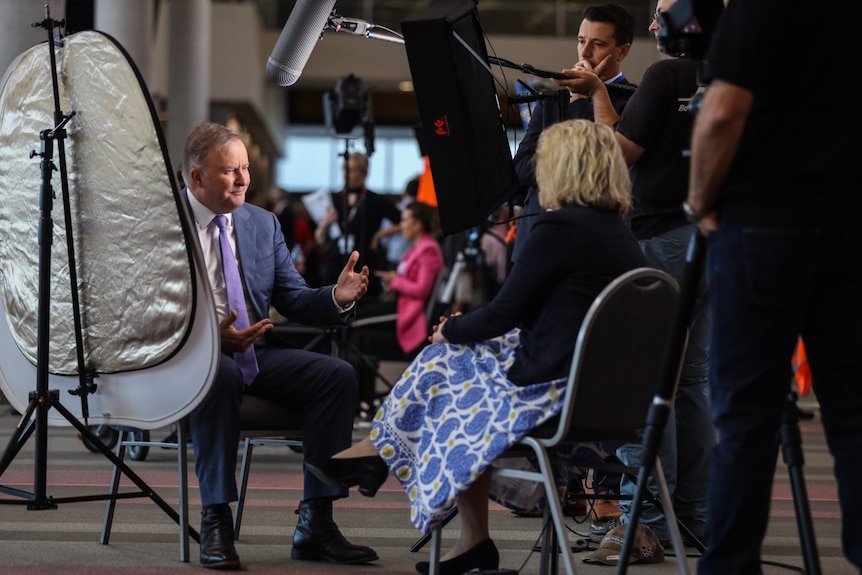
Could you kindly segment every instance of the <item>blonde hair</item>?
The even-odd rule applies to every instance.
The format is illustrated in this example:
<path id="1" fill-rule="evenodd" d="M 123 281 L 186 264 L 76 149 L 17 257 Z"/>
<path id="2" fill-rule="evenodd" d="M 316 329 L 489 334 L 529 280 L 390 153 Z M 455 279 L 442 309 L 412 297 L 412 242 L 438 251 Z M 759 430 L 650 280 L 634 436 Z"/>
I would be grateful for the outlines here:
<path id="1" fill-rule="evenodd" d="M 582 206 L 614 211 L 623 214 L 631 207 L 630 181 L 626 164 L 612 128 L 585 120 L 569 120 L 552 125 L 541 132 L 536 151 L 536 172 L 543 208 L 554 209 L 572 203 Z"/>

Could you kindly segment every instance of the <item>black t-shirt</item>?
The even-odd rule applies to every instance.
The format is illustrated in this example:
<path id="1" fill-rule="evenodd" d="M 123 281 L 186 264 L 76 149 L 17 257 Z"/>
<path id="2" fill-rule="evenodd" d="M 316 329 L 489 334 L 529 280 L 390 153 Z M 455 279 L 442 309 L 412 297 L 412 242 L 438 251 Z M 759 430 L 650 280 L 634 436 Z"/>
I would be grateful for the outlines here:
<path id="1" fill-rule="evenodd" d="M 687 195 L 689 172 L 689 158 L 682 154 L 689 148 L 694 117 L 688 110 L 688 105 L 697 88 L 697 61 L 686 59 L 662 59 L 648 67 L 636 92 L 628 101 L 617 126 L 618 132 L 646 150 L 631 169 L 633 208 L 629 215 L 632 230 L 639 240 L 659 235 L 687 223 L 681 205 Z"/>
<path id="2" fill-rule="evenodd" d="M 755 2 L 735 1 L 729 2 L 712 42 L 708 63 L 712 77 L 745 88 L 755 95 L 738 150 L 719 197 L 720 205 L 732 209 L 735 218 L 761 222 L 795 215 L 808 221 L 816 215 L 835 217 L 855 217 L 862 205 L 860 182 L 862 175 L 858 139 L 862 126 L 862 111 L 843 93 L 843 85 L 854 76 L 854 68 L 862 58 L 858 30 L 862 17 L 862 2 L 830 2 L 828 9 L 799 1 L 759 0 Z M 808 49 L 799 45 L 802 38 Z"/>

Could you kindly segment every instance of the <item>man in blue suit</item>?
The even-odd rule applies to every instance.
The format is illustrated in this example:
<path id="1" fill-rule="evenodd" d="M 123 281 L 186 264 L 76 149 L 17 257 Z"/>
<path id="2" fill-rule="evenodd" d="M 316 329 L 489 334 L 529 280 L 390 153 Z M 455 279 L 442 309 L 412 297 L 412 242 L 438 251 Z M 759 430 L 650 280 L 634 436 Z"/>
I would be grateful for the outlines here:
<path id="1" fill-rule="evenodd" d="M 305 457 L 309 460 L 325 459 L 350 445 L 357 398 L 357 383 L 353 367 L 340 359 L 312 352 L 267 345 L 270 306 L 293 321 L 329 325 L 349 320 L 356 302 L 367 290 L 369 270 L 353 271 L 360 254 L 354 251 L 334 285 L 311 289 L 294 267 L 275 214 L 244 202 L 250 181 L 248 154 L 240 134 L 218 124 L 204 123 L 194 129 L 187 138 L 183 161 L 184 192 L 203 255 L 217 310 L 221 340 L 220 364 L 211 391 L 189 417 L 203 508 L 200 538 L 200 562 L 205 568 L 238 569 L 241 565 L 235 547 L 229 503 L 237 499 L 235 472 L 239 437 L 239 409 L 244 394 L 258 395 L 302 412 Z M 347 490 L 330 488 L 306 472 L 291 556 L 295 559 L 319 560 L 352 564 L 377 560 L 377 555 L 371 548 L 349 544 L 332 519 L 332 500 L 347 496 Z"/>

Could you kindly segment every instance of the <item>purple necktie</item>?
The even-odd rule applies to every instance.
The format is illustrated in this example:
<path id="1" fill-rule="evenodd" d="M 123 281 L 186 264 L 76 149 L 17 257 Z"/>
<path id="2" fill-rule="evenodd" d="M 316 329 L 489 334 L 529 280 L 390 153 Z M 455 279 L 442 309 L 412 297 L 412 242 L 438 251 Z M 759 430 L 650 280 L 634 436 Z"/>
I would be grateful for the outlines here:
<path id="1" fill-rule="evenodd" d="M 219 229 L 219 241 L 229 309 L 236 311 L 238 317 L 233 326 L 239 331 L 249 327 L 249 318 L 246 306 L 243 288 L 236 259 L 230 245 L 226 228 L 227 218 L 223 215 L 218 215 L 212 220 Z M 257 360 L 253 345 L 251 345 L 243 352 L 234 352 L 234 358 L 242 372 L 244 384 L 249 386 L 259 372 Z"/>

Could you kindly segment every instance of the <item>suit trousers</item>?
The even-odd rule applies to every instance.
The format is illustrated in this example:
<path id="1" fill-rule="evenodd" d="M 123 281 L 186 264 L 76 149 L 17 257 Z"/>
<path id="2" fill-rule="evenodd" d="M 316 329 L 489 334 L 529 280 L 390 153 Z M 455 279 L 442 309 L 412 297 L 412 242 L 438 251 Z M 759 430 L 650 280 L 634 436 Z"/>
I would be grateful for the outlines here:
<path id="1" fill-rule="evenodd" d="M 244 394 L 252 394 L 269 399 L 301 414 L 304 457 L 312 461 L 327 458 L 351 445 L 353 424 L 357 401 L 357 382 L 353 367 L 343 360 L 322 354 L 296 349 L 269 347 L 256 347 L 260 372 L 249 386 L 243 386 L 241 372 L 231 354 L 222 353 L 216 378 L 208 395 L 190 414 L 190 428 L 195 454 L 195 469 L 200 487 L 202 506 L 237 501 L 236 465 L 240 433 L 239 412 Z M 303 498 L 346 497 L 347 491 L 329 487 L 305 470 Z"/>

